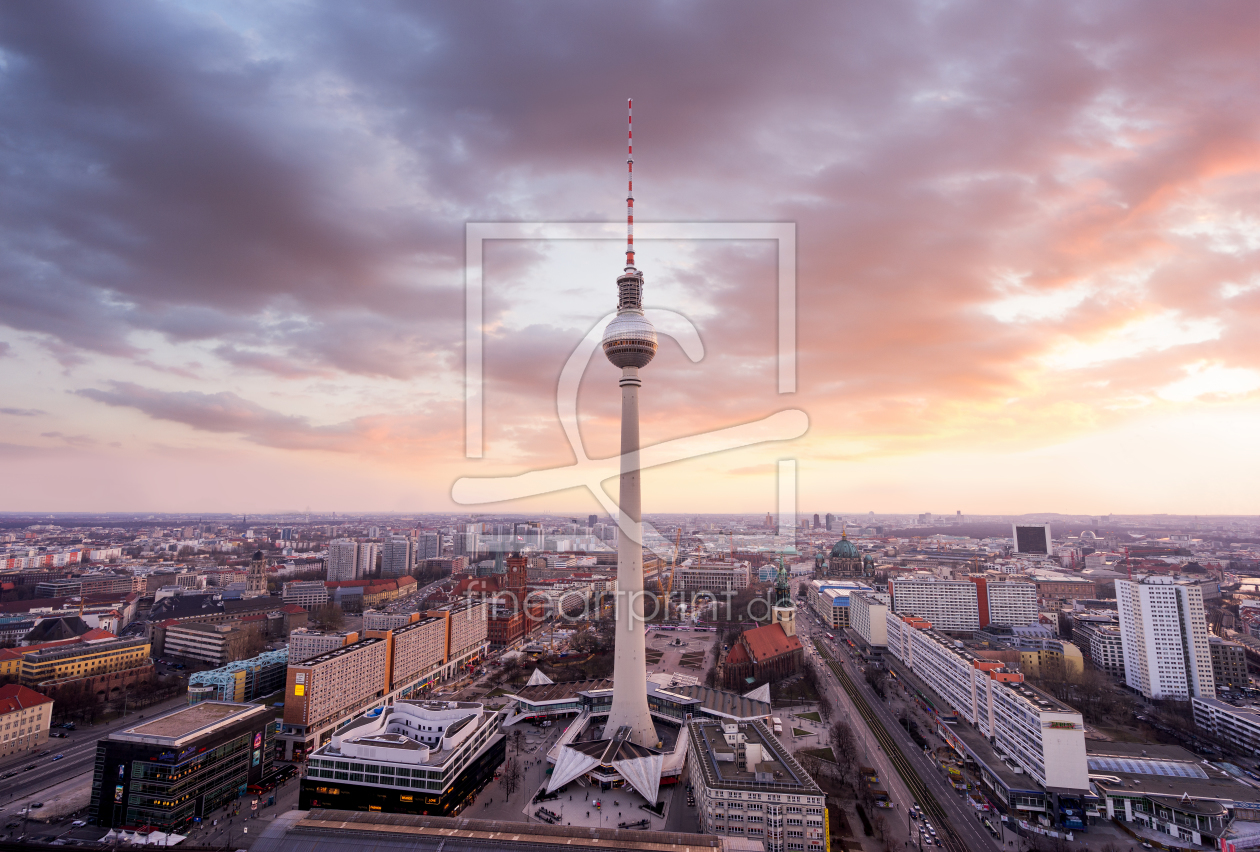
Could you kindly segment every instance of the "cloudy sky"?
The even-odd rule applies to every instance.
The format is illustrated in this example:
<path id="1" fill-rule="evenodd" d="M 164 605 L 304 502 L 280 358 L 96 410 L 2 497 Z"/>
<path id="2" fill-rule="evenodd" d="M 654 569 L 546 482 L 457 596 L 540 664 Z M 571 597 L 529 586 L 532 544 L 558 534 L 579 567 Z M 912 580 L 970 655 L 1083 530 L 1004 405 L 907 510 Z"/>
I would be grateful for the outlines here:
<path id="1" fill-rule="evenodd" d="M 643 376 L 643 436 L 650 443 L 697 435 L 797 408 L 810 418 L 805 436 L 667 465 L 645 475 L 646 512 L 773 510 L 776 459 L 797 458 L 801 509 L 811 511 L 1254 513 L 1260 444 L 1260 6 L 1252 2 L 929 2 L 915 3 L 578 3 L 50 2 L 5 5 L 0 22 L 0 510 L 448 510 L 455 480 L 569 465 L 575 458 L 557 418 L 557 379 L 568 356 L 614 303 L 620 241 L 495 240 L 484 245 L 485 458 L 465 458 L 464 231 L 467 222 L 616 222 L 624 209 L 625 98 L 635 98 L 636 205 L 640 222 L 794 222 L 797 236 L 797 392 L 775 390 L 777 245 L 766 240 L 641 241 L 648 304 L 688 316 L 699 332 L 705 356 L 695 363 L 671 340 Z M 584 451 L 597 458 L 617 452 L 619 399 L 614 368 L 595 357 L 578 395 Z M 596 503 L 574 488 L 514 504 L 512 509 L 587 512 Z"/>

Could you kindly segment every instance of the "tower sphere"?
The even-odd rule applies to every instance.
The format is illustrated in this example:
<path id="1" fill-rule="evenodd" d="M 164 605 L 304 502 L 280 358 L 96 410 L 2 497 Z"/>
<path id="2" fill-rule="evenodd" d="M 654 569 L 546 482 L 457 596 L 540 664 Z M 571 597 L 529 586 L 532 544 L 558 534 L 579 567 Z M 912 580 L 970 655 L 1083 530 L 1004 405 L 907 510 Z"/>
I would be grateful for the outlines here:
<path id="1" fill-rule="evenodd" d="M 602 344 L 606 356 L 613 365 L 620 368 L 629 367 L 642 368 L 651 362 L 657 350 L 657 337 L 652 323 L 640 312 L 626 311 L 619 314 L 610 321 L 604 333 Z"/>

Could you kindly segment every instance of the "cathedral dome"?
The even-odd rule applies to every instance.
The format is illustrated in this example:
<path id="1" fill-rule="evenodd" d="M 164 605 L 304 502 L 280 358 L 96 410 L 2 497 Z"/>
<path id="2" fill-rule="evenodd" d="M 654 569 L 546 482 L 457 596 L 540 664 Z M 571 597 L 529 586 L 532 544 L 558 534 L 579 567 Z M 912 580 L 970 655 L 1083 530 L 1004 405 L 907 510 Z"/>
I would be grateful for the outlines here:
<path id="1" fill-rule="evenodd" d="M 837 542 L 832 548 L 830 556 L 833 558 L 861 559 L 861 554 L 854 544 L 847 539 L 847 537 L 842 536 L 841 540 Z"/>

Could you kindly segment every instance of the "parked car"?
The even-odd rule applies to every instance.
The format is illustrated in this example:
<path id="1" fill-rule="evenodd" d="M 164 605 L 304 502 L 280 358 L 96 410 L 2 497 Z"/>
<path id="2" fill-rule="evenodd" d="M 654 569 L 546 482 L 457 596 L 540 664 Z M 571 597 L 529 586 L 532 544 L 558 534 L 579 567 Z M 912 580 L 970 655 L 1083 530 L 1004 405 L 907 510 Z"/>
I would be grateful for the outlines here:
<path id="1" fill-rule="evenodd" d="M 38 756 L 42 757 L 51 754 L 51 750 L 45 750 L 40 752 Z"/>

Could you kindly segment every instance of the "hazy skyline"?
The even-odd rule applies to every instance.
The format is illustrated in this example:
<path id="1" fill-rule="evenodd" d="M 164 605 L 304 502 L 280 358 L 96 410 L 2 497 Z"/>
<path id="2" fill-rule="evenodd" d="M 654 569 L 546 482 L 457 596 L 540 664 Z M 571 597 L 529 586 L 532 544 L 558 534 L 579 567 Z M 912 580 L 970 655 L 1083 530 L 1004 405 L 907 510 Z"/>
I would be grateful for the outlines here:
<path id="1" fill-rule="evenodd" d="M 644 513 L 775 511 L 775 459 L 798 458 L 800 508 L 861 505 L 866 512 L 1253 514 L 1260 428 L 1260 71 L 1254 57 L 1260 6 L 1242 3 L 918 3 L 780 8 L 755 4 L 535 5 L 148 3 L 97 5 L 51 2 L 0 9 L 0 226 L 0 452 L 6 480 L 0 511 L 448 511 L 455 478 L 567 464 L 573 459 L 555 416 L 557 373 L 580 339 L 614 304 L 621 243 L 488 243 L 486 250 L 486 459 L 463 459 L 463 264 L 466 221 L 618 221 L 624 208 L 624 99 L 634 97 L 638 220 L 795 222 L 798 242 L 798 393 L 775 394 L 775 252 L 770 242 L 640 243 L 647 303 L 691 316 L 707 350 L 697 365 L 666 341 L 646 378 L 643 437 L 648 444 L 800 407 L 812 423 L 805 438 L 644 472 Z M 586 372 L 579 409 L 590 454 L 614 455 L 618 443 L 616 370 L 599 359 Z M 590 513 L 596 504 L 576 489 L 500 510 Z"/>

